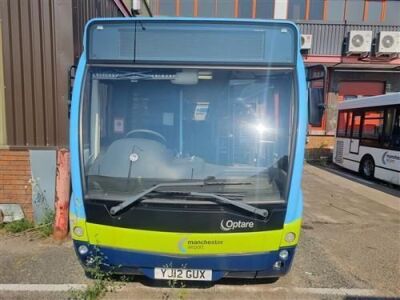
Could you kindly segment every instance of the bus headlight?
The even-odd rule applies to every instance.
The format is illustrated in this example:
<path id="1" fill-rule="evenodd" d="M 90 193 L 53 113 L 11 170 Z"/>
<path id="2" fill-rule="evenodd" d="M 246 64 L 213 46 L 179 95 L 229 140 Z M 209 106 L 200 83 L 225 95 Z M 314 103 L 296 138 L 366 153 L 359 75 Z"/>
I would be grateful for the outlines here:
<path id="1" fill-rule="evenodd" d="M 84 231 L 82 227 L 78 226 L 74 227 L 73 231 L 75 235 L 79 236 L 79 237 L 83 236 Z"/>
<path id="2" fill-rule="evenodd" d="M 293 242 L 296 238 L 296 234 L 292 232 L 288 232 L 290 233 L 287 233 L 285 237 L 285 241 L 289 243 Z"/>
<path id="3" fill-rule="evenodd" d="M 288 251 L 284 249 L 285 250 L 281 250 L 279 253 L 279 255 L 280 259 L 285 260 L 287 260 L 289 255 L 289 252 Z"/>
<path id="4" fill-rule="evenodd" d="M 80 255 L 84 255 L 88 253 L 88 247 L 84 245 L 80 245 L 78 248 L 78 251 Z"/>

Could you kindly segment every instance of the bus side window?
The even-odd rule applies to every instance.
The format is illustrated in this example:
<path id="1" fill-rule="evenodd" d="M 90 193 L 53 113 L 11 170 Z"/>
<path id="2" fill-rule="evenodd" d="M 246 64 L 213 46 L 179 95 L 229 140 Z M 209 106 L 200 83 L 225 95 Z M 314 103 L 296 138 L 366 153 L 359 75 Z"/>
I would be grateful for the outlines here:
<path id="1" fill-rule="evenodd" d="M 377 111 L 378 110 L 374 110 L 372 111 L 366 111 L 364 114 L 362 129 L 362 138 L 371 139 L 378 141 L 382 136 L 384 123 L 384 112 L 383 110 Z"/>
<path id="2" fill-rule="evenodd" d="M 351 137 L 352 119 L 353 120 L 352 116 L 353 114 L 352 112 L 348 112 L 347 123 L 346 133 L 346 137 Z"/>
<path id="3" fill-rule="evenodd" d="M 340 112 L 339 114 L 337 130 L 337 136 L 339 137 L 343 137 L 346 135 L 347 117 L 348 113 L 346 112 Z"/>
<path id="4" fill-rule="evenodd" d="M 385 124 L 384 122 L 383 142 L 383 146 L 386 147 L 390 147 L 390 146 L 392 139 L 392 132 L 394 136 L 395 116 L 395 109 L 393 108 L 389 108 L 391 109 L 387 109 L 386 113 Z"/>
<path id="5" fill-rule="evenodd" d="M 399 107 L 395 110 L 397 111 L 395 120 L 394 127 L 392 133 L 392 145 L 395 149 L 400 150 L 400 107 Z"/>
<path id="6" fill-rule="evenodd" d="M 353 115 L 353 119 L 352 124 L 353 122 L 352 131 L 352 138 L 358 138 L 360 137 L 361 121 L 361 115 Z"/>

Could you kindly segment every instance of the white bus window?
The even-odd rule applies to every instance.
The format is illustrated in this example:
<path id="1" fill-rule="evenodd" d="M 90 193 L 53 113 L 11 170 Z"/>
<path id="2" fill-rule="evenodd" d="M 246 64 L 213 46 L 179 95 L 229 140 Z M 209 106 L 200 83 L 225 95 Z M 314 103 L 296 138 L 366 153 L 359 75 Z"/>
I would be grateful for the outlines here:
<path id="1" fill-rule="evenodd" d="M 383 146 L 385 147 L 389 147 L 392 139 L 392 134 L 394 123 L 395 112 L 396 112 L 394 108 L 389 108 L 391 109 L 387 109 L 386 113 L 386 117 L 384 126 L 383 139 Z"/>
<path id="2" fill-rule="evenodd" d="M 355 115 L 353 116 L 352 137 L 355 138 L 359 138 L 360 136 L 361 119 L 361 115 Z"/>
<path id="3" fill-rule="evenodd" d="M 383 118 L 381 119 L 364 119 L 363 125 L 362 138 L 377 139 L 379 139 L 382 134 L 383 124 Z"/>
<path id="4" fill-rule="evenodd" d="M 374 139 L 378 139 L 382 136 L 384 120 L 384 111 L 368 111 L 364 113 L 363 127 L 362 134 L 362 138 Z"/>
<path id="5" fill-rule="evenodd" d="M 349 114 L 346 112 L 340 112 L 339 115 L 337 130 L 337 136 L 340 137 L 344 137 L 346 134 L 347 116 Z"/>
<path id="6" fill-rule="evenodd" d="M 392 136 L 393 134 L 392 144 L 393 142 L 393 147 L 400 150 L 400 108 L 398 108 L 397 111 L 397 113 L 395 121 Z"/>
<path id="7" fill-rule="evenodd" d="M 366 111 L 365 114 L 365 118 L 371 119 L 372 118 L 383 118 L 384 116 L 384 111 Z"/>
<path id="8" fill-rule="evenodd" d="M 348 115 L 348 119 L 346 133 L 346 137 L 351 137 L 352 120 L 352 112 L 349 112 Z"/>

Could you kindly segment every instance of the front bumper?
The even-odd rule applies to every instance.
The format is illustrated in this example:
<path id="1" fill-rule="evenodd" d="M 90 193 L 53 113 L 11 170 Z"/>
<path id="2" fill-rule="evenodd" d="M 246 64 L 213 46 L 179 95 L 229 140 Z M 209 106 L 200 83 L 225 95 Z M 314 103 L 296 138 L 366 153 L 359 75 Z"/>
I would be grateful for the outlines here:
<path id="1" fill-rule="evenodd" d="M 289 272 L 295 252 L 295 247 L 288 247 L 282 248 L 278 251 L 255 254 L 229 255 L 167 255 L 151 253 L 138 252 L 91 245 L 87 243 L 74 240 L 74 247 L 77 255 L 81 263 L 85 269 L 91 268 L 95 262 L 98 263 L 100 268 L 105 271 L 110 271 L 115 274 L 138 275 L 143 275 L 154 280 L 154 267 L 180 268 L 195 269 L 212 269 L 212 282 L 224 278 L 262 278 L 279 277 L 283 276 Z M 285 249 L 289 252 L 287 259 L 283 260 L 279 257 L 279 251 Z M 79 254 L 78 247 L 85 244 L 89 251 L 84 254 Z M 276 268 L 279 261 L 280 268 Z"/>

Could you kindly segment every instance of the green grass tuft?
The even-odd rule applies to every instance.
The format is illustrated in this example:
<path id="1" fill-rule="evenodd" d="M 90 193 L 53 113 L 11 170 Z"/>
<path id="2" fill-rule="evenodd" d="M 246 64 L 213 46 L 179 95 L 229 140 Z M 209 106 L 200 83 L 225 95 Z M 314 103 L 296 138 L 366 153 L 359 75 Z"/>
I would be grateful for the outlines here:
<path id="1" fill-rule="evenodd" d="M 5 230 L 10 233 L 17 233 L 21 232 L 34 228 L 34 227 L 33 223 L 25 219 L 20 219 L 22 220 L 15 221 L 4 225 Z"/>
<path id="2" fill-rule="evenodd" d="M 53 232 L 53 226 L 55 215 L 56 214 L 52 211 L 48 210 L 43 218 L 41 222 L 37 227 L 37 230 L 45 237 L 46 237 L 50 236 Z"/>

